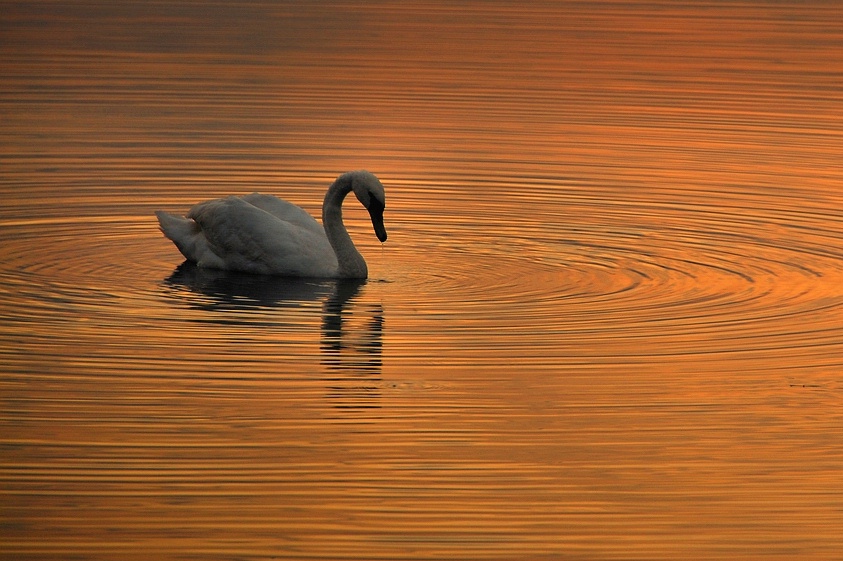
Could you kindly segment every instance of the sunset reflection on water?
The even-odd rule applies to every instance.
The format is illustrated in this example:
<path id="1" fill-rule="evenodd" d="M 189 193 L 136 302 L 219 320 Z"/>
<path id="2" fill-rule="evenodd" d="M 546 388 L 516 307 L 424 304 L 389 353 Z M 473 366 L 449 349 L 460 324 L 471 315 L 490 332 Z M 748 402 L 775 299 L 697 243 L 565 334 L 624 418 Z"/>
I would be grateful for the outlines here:
<path id="1" fill-rule="evenodd" d="M 2 9 L 0 103 L 0 388 L 1 558 L 14 559 L 558 559 L 838 559 L 842 549 L 843 253 L 840 122 L 843 33 L 834 3 L 487 2 L 139 3 L 64 2 L 14 3 Z M 318 216 L 324 191 L 339 172 L 368 168 L 386 185 L 388 242 L 381 247 L 362 208 L 349 204 L 343 217 L 371 272 L 365 284 L 246 277 L 191 268 L 157 229 L 153 210 L 179 212 L 212 197 L 261 191 L 284 197 Z"/>

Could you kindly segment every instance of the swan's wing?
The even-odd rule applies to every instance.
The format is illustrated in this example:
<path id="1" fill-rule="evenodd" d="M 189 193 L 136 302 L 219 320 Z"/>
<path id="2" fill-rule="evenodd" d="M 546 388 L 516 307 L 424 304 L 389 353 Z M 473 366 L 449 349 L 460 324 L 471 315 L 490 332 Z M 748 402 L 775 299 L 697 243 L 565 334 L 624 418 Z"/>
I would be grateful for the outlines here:
<path id="1" fill-rule="evenodd" d="M 192 208 L 186 217 L 194 220 L 201 230 L 210 253 L 197 260 L 199 266 L 204 266 L 257 273 L 301 276 L 324 277 L 336 276 L 337 268 L 336 256 L 320 226 L 318 231 L 301 227 L 298 223 L 284 220 L 248 202 L 242 198 L 233 196 L 201 203 Z"/>
<path id="2" fill-rule="evenodd" d="M 239 197 L 244 201 L 286 222 L 317 233 L 324 233 L 324 228 L 313 217 L 313 216 L 302 208 L 294 204 L 274 196 L 258 193 L 252 193 L 252 194 Z"/>

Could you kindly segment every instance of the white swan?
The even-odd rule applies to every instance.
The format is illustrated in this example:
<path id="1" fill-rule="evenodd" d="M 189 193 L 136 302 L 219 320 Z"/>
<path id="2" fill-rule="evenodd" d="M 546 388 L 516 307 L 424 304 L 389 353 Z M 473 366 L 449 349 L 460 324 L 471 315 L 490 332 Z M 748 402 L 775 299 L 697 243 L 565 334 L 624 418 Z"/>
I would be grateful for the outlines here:
<path id="1" fill-rule="evenodd" d="M 341 174 L 328 189 L 323 202 L 322 215 L 323 227 L 302 208 L 273 196 L 256 193 L 244 196 L 235 196 L 203 202 L 192 207 L 185 218 L 156 210 L 162 233 L 171 240 L 185 257 L 203 267 L 254 273 L 299 277 L 340 278 L 368 278 L 367 264 L 354 245 L 343 223 L 341 205 L 346 195 L 352 191 L 369 212 L 378 240 L 385 242 L 387 235 L 383 222 L 385 199 L 384 187 L 374 175 L 364 170 Z"/>

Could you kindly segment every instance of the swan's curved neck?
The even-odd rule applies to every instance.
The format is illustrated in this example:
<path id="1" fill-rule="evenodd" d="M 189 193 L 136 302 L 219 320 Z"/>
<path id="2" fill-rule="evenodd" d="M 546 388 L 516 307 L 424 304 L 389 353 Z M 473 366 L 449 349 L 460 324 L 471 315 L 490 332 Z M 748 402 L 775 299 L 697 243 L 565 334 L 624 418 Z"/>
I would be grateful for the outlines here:
<path id="1" fill-rule="evenodd" d="M 368 274 L 366 262 L 354 245 L 343 223 L 342 214 L 342 203 L 346 196 L 352 189 L 351 179 L 345 176 L 341 176 L 329 187 L 324 200 L 322 210 L 322 220 L 326 235 L 335 253 L 338 263 L 338 276 L 344 278 L 366 278 Z"/>

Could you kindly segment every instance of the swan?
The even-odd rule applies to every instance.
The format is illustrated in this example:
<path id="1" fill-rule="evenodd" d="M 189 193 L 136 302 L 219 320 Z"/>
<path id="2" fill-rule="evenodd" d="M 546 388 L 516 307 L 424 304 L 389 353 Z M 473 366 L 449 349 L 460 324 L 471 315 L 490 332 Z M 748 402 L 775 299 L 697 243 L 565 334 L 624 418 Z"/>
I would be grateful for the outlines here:
<path id="1" fill-rule="evenodd" d="M 197 204 L 183 217 L 160 211 L 155 211 L 162 233 L 173 242 L 186 259 L 202 267 L 251 273 L 296 277 L 365 279 L 368 275 L 367 263 L 352 242 L 342 220 L 342 202 L 351 191 L 369 212 L 376 236 L 383 243 L 387 238 L 383 217 L 385 198 L 384 187 L 374 174 L 364 170 L 343 173 L 328 188 L 322 207 L 322 227 L 305 209 L 274 196 L 257 193 L 243 196 L 231 196 Z"/>

